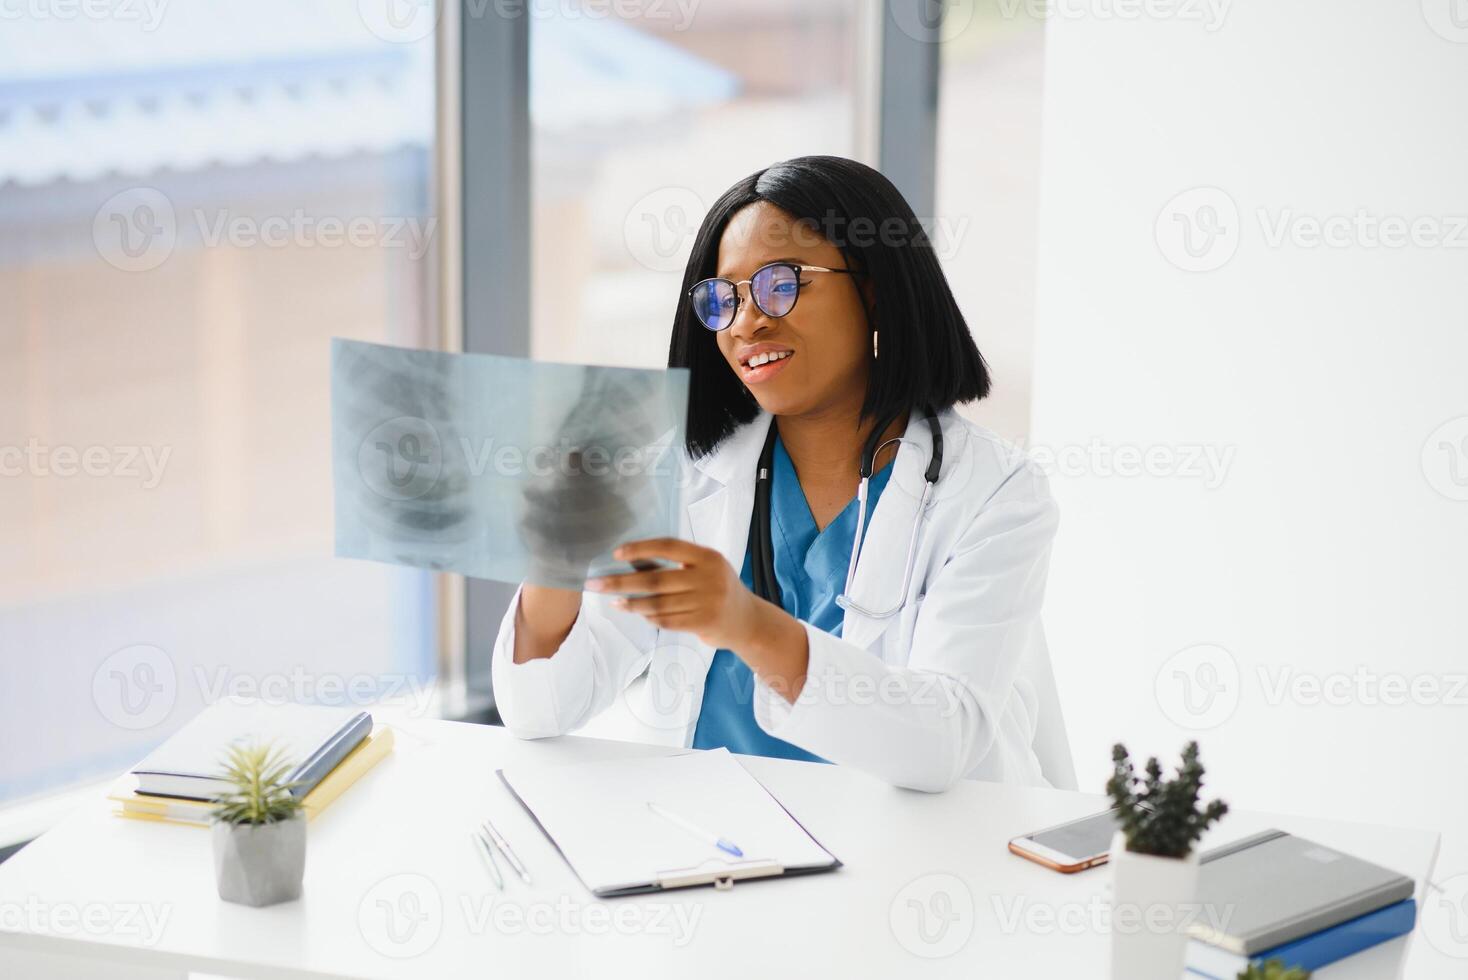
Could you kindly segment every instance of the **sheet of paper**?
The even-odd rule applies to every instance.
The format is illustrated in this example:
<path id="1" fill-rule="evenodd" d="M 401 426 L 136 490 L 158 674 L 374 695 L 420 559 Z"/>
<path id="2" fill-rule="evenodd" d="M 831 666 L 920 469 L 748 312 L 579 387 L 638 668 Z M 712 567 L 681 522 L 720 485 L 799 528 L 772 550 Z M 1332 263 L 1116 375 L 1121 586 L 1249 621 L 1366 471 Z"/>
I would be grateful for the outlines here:
<path id="1" fill-rule="evenodd" d="M 586 576 L 628 569 L 609 555 L 623 541 L 678 534 L 678 448 L 683 444 L 689 376 L 685 369 L 649 370 L 546 363 L 511 357 L 412 350 L 338 339 L 332 345 L 332 440 L 336 555 L 456 572 L 478 578 L 580 589 Z"/>
<path id="2" fill-rule="evenodd" d="M 786 868 L 830 867 L 835 861 L 726 749 L 679 755 L 556 766 L 509 768 L 502 774 L 551 837 L 586 886 L 595 891 L 640 885 L 654 881 L 658 873 L 701 867 L 736 866 L 741 862 L 647 808 L 651 801 L 699 827 L 739 846 L 747 863 L 776 862 Z"/>

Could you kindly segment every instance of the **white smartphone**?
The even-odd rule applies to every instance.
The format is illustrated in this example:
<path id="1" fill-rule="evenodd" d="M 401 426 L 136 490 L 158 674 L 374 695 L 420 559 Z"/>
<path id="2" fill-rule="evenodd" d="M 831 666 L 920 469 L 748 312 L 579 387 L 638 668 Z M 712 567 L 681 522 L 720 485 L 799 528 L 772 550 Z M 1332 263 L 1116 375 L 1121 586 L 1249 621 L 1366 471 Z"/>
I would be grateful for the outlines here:
<path id="1" fill-rule="evenodd" d="M 1073 873 L 1106 863 L 1113 834 L 1118 827 L 1116 811 L 1112 809 L 1014 838 L 1009 843 L 1009 850 L 1015 854 L 1062 873 Z"/>

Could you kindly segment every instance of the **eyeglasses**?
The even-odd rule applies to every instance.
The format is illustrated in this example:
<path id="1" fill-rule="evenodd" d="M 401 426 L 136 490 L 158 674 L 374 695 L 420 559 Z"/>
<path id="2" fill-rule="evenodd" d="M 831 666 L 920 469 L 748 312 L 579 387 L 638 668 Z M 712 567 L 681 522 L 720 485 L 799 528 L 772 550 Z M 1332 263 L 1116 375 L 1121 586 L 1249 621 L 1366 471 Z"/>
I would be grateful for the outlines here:
<path id="1" fill-rule="evenodd" d="M 757 269 L 749 279 L 737 282 L 721 277 L 705 279 L 694 285 L 688 293 L 694 312 L 703 325 L 713 331 L 722 331 L 733 324 L 741 302 L 738 287 L 747 283 L 750 287 L 750 295 L 756 307 L 770 317 L 784 317 L 792 311 L 800 294 L 802 272 L 821 272 L 857 275 L 856 271 L 774 261 Z"/>

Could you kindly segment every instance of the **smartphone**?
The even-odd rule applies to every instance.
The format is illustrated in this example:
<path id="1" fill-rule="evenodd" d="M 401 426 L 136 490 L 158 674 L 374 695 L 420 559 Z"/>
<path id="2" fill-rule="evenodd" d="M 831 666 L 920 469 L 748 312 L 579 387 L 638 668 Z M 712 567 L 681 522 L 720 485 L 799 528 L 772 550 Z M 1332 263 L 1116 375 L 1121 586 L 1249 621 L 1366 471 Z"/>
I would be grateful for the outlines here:
<path id="1" fill-rule="evenodd" d="M 1073 873 L 1106 863 L 1112 837 L 1119 825 L 1116 809 L 1112 809 L 1011 839 L 1008 845 L 1010 852 L 1062 873 Z"/>

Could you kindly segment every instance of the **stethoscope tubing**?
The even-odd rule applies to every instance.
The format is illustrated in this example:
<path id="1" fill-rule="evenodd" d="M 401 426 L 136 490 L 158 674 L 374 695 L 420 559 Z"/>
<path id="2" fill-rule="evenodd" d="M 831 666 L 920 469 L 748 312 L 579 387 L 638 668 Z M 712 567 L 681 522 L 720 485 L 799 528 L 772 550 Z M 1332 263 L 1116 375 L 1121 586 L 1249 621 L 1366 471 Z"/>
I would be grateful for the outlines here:
<path id="1" fill-rule="evenodd" d="M 904 573 L 897 604 L 886 610 L 881 611 L 871 610 L 852 599 L 849 594 L 859 562 L 866 512 L 868 476 L 862 478 L 858 492 L 859 506 L 857 527 L 852 547 L 852 555 L 848 565 L 847 577 L 841 594 L 836 597 L 836 604 L 842 608 L 872 618 L 882 619 L 889 618 L 899 612 L 905 603 L 915 562 L 917 543 L 923 517 L 934 487 L 934 483 L 925 481 L 910 534 L 904 566 Z"/>
<path id="2" fill-rule="evenodd" d="M 932 435 L 929 464 L 924 474 L 924 485 L 909 538 L 902 583 L 897 604 L 886 610 L 872 610 L 858 603 L 849 595 L 859 561 L 867 515 L 869 484 L 876 457 L 883 448 L 894 443 L 913 442 L 900 437 L 865 447 L 860 464 L 860 480 L 858 490 L 858 517 L 845 583 L 835 602 L 842 608 L 871 618 L 886 619 L 898 613 L 905 603 L 915 563 L 918 540 L 925 512 L 941 472 L 943 457 L 943 440 L 936 414 L 929 410 L 926 415 Z M 774 418 L 758 465 L 754 513 L 750 536 L 754 592 L 763 598 L 781 605 L 779 587 L 774 574 L 770 531 L 770 482 L 776 425 Z M 882 426 L 875 430 L 878 434 L 886 428 Z"/>

